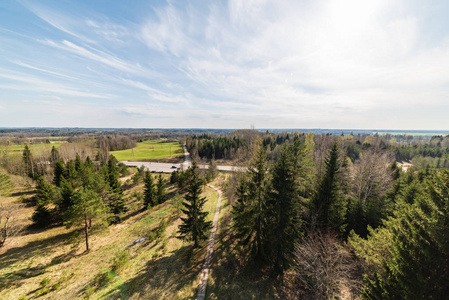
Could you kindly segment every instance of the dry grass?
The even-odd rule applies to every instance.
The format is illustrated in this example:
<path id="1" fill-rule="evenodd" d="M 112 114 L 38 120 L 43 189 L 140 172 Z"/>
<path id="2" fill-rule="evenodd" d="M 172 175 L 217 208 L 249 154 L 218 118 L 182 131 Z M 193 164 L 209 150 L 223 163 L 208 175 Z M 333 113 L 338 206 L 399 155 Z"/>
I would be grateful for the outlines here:
<path id="1" fill-rule="evenodd" d="M 130 198 L 128 202 L 129 210 L 122 223 L 93 233 L 90 238 L 91 252 L 85 253 L 83 238 L 77 232 L 61 226 L 39 231 L 25 231 L 22 236 L 15 237 L 8 240 L 6 246 L 0 249 L 0 299 L 18 299 L 23 296 L 29 299 L 78 299 L 82 298 L 99 299 L 180 299 L 195 298 L 201 269 L 205 253 L 205 247 L 193 250 L 190 243 L 177 239 L 176 234 L 180 219 L 175 217 L 175 210 L 171 205 L 171 199 L 175 193 L 174 188 L 167 189 L 169 200 L 147 211 L 141 211 L 141 204 L 131 197 L 134 191 L 141 191 L 144 186 L 140 185 L 126 191 L 125 195 Z M 209 199 L 204 208 L 211 212 L 211 220 L 218 197 L 216 192 L 207 188 L 204 194 Z M 34 206 L 23 206 L 19 212 L 21 224 L 29 225 Z M 115 275 L 111 270 L 115 259 L 123 252 L 127 253 L 127 260 Z M 168 224 L 164 232 L 153 240 L 148 239 L 160 225 L 163 218 Z M 21 193 L 29 197 L 23 189 L 18 189 L 14 197 L 8 198 L 8 202 L 17 202 Z M 143 242 L 132 245 L 133 241 L 143 237 L 148 238 Z"/>

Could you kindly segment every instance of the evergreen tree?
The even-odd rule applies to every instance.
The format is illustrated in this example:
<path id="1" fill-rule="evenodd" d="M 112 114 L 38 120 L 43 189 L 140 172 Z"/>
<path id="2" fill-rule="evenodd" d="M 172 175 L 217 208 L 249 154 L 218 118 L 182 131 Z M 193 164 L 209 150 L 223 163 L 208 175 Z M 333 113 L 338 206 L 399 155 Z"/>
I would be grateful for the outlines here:
<path id="1" fill-rule="evenodd" d="M 173 184 L 177 183 L 179 178 L 179 172 L 180 171 L 176 170 L 172 172 L 170 178 L 170 183 Z"/>
<path id="2" fill-rule="evenodd" d="M 54 165 L 54 176 L 53 183 L 58 187 L 60 186 L 61 180 L 65 177 L 66 171 L 63 161 L 59 160 L 57 160 Z"/>
<path id="3" fill-rule="evenodd" d="M 73 161 L 68 161 L 66 165 L 66 179 L 74 186 L 78 178 L 78 174 L 77 172 L 74 164 Z"/>
<path id="4" fill-rule="evenodd" d="M 264 230 L 267 228 L 265 223 L 266 207 L 267 175 L 266 156 L 265 151 L 263 147 L 259 147 L 248 168 L 247 176 L 241 178 L 237 191 L 237 200 L 232 209 L 233 223 L 233 227 L 241 245 L 248 246 L 247 249 L 251 251 L 256 260 L 261 260 L 263 257 Z"/>
<path id="5" fill-rule="evenodd" d="M 78 226 L 82 227 L 85 235 L 86 249 L 87 253 L 89 250 L 89 229 L 91 224 L 93 220 L 101 220 L 107 215 L 106 212 L 107 211 L 104 204 L 95 192 L 91 190 L 81 187 L 78 191 L 73 194 L 72 199 L 73 204 L 70 208 L 66 215 L 66 220 L 65 225 L 69 228 L 72 226 Z"/>
<path id="6" fill-rule="evenodd" d="M 123 192 L 119 178 L 119 174 L 117 166 L 118 161 L 112 154 L 108 161 L 108 181 L 111 188 L 112 193 L 109 197 L 109 205 L 113 218 L 112 222 L 120 222 L 120 213 L 126 212 L 126 204 L 125 200 L 123 196 Z"/>
<path id="7" fill-rule="evenodd" d="M 95 165 L 92 161 L 89 156 L 87 156 L 84 164 L 84 167 L 93 171 L 95 170 Z"/>
<path id="8" fill-rule="evenodd" d="M 400 203 L 392 218 L 386 222 L 386 229 L 392 236 L 390 248 L 391 258 L 383 259 L 382 270 L 374 273 L 366 279 L 366 284 L 363 294 L 363 298 L 368 299 L 446 299 L 449 285 L 449 170 L 442 169 L 427 185 L 428 195 L 424 196 L 418 196 L 412 204 L 404 202 Z"/>
<path id="9" fill-rule="evenodd" d="M 165 181 L 162 176 L 162 175 L 159 174 L 156 189 L 156 198 L 158 203 L 160 204 L 166 201 L 166 198 Z"/>
<path id="10" fill-rule="evenodd" d="M 193 160 L 192 167 L 187 170 L 189 180 L 187 183 L 187 193 L 184 204 L 185 209 L 182 210 L 186 217 L 181 217 L 182 223 L 178 228 L 179 238 L 194 242 L 193 248 L 199 247 L 199 241 L 207 239 L 206 232 L 212 228 L 212 221 L 206 221 L 206 219 L 208 212 L 203 211 L 203 207 L 206 201 L 206 197 L 201 197 L 203 183 L 199 175 L 198 168 L 196 161 Z"/>
<path id="11" fill-rule="evenodd" d="M 36 193 L 36 197 L 37 205 L 33 214 L 32 219 L 35 225 L 39 227 L 45 227 L 50 225 L 54 222 L 53 210 L 50 205 L 54 202 L 55 196 L 54 190 L 51 185 L 47 182 L 45 180 L 42 176 L 37 177 Z"/>
<path id="12" fill-rule="evenodd" d="M 74 190 L 71 184 L 63 177 L 62 178 L 60 184 L 60 199 L 58 205 L 59 210 L 60 214 L 64 217 L 65 214 L 70 208 L 73 205 L 72 200 Z"/>
<path id="13" fill-rule="evenodd" d="M 302 220 L 300 215 L 302 206 L 301 200 L 301 185 L 305 184 L 307 176 L 302 167 L 303 164 L 308 165 L 303 161 L 306 159 L 304 146 L 299 139 L 288 147 L 284 145 L 274 166 L 272 174 L 271 189 L 267 203 L 267 209 L 268 255 L 272 260 L 273 267 L 276 274 L 281 275 L 291 266 L 293 257 L 294 248 L 296 244 L 302 236 L 301 227 Z"/>
<path id="14" fill-rule="evenodd" d="M 35 179 L 36 174 L 35 173 L 35 165 L 33 157 L 28 145 L 25 145 L 22 155 L 26 170 L 26 174 L 30 177 L 34 179 Z"/>
<path id="15" fill-rule="evenodd" d="M 332 228 L 340 232 L 342 232 L 344 228 L 343 223 L 344 223 L 345 211 L 346 206 L 341 191 L 339 179 L 340 167 L 339 151 L 337 143 L 335 141 L 329 151 L 328 157 L 325 160 L 325 171 L 318 184 L 317 190 L 311 202 L 311 211 L 315 218 L 319 228 L 327 230 Z"/>
<path id="16" fill-rule="evenodd" d="M 50 162 L 53 163 L 59 160 L 60 160 L 60 156 L 58 151 L 55 147 L 54 145 L 51 150 L 50 157 Z"/>
<path id="17" fill-rule="evenodd" d="M 216 164 L 215 160 L 211 159 L 213 160 L 210 160 L 208 168 L 206 172 L 206 181 L 209 182 L 216 178 L 218 175 L 219 171 Z"/>
<path id="18" fill-rule="evenodd" d="M 150 172 L 146 170 L 145 174 L 144 185 L 144 205 L 145 209 L 149 209 L 149 208 L 154 206 L 157 204 L 156 197 L 156 192 L 154 182 Z"/>
<path id="19" fill-rule="evenodd" d="M 78 153 L 76 154 L 75 163 L 75 171 L 76 169 L 77 173 L 80 173 L 82 169 L 83 165 L 83 164 L 80 157 Z"/>

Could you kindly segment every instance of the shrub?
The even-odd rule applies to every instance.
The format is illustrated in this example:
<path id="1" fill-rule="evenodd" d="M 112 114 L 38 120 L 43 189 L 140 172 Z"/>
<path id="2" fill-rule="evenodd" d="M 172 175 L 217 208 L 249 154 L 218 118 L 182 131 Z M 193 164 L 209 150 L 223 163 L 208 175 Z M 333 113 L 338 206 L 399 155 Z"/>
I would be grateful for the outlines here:
<path id="1" fill-rule="evenodd" d="M 42 288 L 46 286 L 47 286 L 50 281 L 50 279 L 46 278 L 44 278 L 40 283 L 40 287 L 42 287 Z"/>
<path id="2" fill-rule="evenodd" d="M 113 263 L 111 267 L 111 270 L 116 273 L 120 273 L 127 265 L 129 261 L 130 257 L 128 252 L 126 251 L 119 251 L 118 253 L 117 251 L 115 258 L 113 259 Z"/>

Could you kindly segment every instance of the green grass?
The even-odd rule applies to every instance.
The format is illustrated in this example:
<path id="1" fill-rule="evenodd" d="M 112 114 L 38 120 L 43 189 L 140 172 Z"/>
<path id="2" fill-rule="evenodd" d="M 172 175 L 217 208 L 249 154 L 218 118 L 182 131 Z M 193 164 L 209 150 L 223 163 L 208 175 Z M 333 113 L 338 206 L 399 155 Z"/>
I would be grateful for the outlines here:
<path id="1" fill-rule="evenodd" d="M 38 144 L 30 144 L 28 145 L 29 149 L 33 152 L 38 151 L 51 151 L 51 150 L 54 145 L 56 149 L 57 148 L 61 146 L 62 142 L 55 142 L 48 144 L 44 143 Z M 14 152 L 22 152 L 24 149 L 25 145 L 11 145 L 9 146 L 0 146 L 1 151 L 2 150 L 6 150 Z"/>
<path id="2" fill-rule="evenodd" d="M 149 159 L 155 159 L 171 157 L 176 156 L 183 156 L 184 154 L 183 150 L 181 146 L 178 142 L 173 142 L 167 143 L 164 139 L 155 140 L 145 141 L 137 144 L 137 147 L 131 149 L 116 151 L 111 151 L 110 154 L 114 155 L 118 160 L 122 160 L 139 161 Z"/>

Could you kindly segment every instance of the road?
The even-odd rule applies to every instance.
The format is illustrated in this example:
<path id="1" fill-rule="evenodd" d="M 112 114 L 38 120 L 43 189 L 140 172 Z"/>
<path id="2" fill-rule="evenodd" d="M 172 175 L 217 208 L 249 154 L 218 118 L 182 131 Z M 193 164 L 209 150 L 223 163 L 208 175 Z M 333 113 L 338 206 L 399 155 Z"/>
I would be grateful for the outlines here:
<path id="1" fill-rule="evenodd" d="M 190 155 L 185 145 L 184 144 L 184 149 L 185 161 L 182 163 L 173 164 L 167 163 L 145 162 L 133 161 L 119 161 L 128 166 L 135 167 L 139 167 L 144 166 L 146 170 L 153 172 L 162 173 L 171 173 L 177 170 L 185 170 L 191 166 L 191 160 Z M 217 166 L 219 171 L 244 171 L 247 169 L 242 167 L 228 166 Z M 197 165 L 201 169 L 207 169 L 209 165 Z"/>

